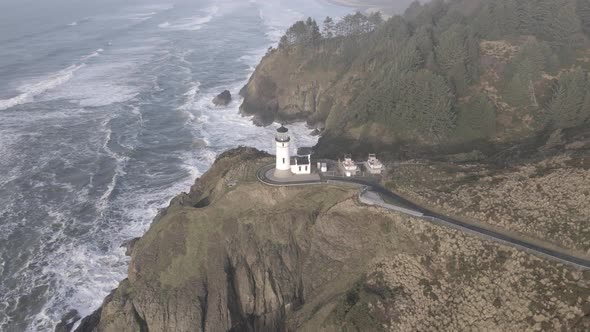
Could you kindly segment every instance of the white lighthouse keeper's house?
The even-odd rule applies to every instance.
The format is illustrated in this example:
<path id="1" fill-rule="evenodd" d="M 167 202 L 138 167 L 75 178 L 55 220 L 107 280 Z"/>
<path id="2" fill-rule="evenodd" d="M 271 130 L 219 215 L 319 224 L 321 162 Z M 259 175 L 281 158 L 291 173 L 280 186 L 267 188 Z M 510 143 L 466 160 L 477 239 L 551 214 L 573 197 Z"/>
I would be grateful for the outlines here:
<path id="1" fill-rule="evenodd" d="M 280 178 L 284 178 L 292 176 L 291 167 L 290 144 L 290 137 L 288 133 L 288 129 L 281 125 L 281 127 L 277 129 L 276 138 L 275 136 L 276 146 L 276 166 L 274 175 Z"/>

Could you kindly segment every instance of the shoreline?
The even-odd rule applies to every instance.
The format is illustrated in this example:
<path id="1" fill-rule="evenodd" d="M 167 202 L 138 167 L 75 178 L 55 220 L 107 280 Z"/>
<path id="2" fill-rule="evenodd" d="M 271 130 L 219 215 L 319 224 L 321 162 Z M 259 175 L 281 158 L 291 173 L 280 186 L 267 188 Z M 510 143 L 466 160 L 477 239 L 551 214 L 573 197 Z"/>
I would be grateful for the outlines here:
<path id="1" fill-rule="evenodd" d="M 334 5 L 345 7 L 359 8 L 364 7 L 368 7 L 367 5 L 363 6 L 357 3 L 353 0 L 322 0 L 324 1 Z"/>
<path id="2" fill-rule="evenodd" d="M 402 9 L 396 7 L 391 4 L 389 4 L 385 1 L 357 0 L 320 0 L 330 4 L 338 6 L 350 8 L 354 8 L 361 11 L 368 12 L 381 12 L 381 14 L 387 17 L 390 17 L 394 15 L 403 13 L 407 5 L 403 6 Z"/>
<path id="3" fill-rule="evenodd" d="M 365 10 L 381 10 L 385 9 L 383 7 L 376 4 L 369 4 L 365 3 L 365 4 L 361 3 L 361 1 L 353 0 L 322 0 L 329 3 L 333 5 L 344 7 L 360 9 Z"/>

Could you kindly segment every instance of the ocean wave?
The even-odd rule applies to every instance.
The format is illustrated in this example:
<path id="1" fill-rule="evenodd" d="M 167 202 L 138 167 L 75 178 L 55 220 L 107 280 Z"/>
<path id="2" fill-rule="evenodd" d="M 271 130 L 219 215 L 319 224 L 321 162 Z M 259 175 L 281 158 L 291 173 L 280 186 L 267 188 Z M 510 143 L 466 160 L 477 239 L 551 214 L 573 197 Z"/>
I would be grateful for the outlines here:
<path id="1" fill-rule="evenodd" d="M 213 19 L 213 16 L 207 16 L 203 17 L 199 16 L 195 16 L 180 20 L 178 23 L 172 24 L 168 21 L 157 26 L 160 28 L 175 31 L 183 30 L 188 31 L 196 31 L 202 29 L 202 27 Z"/>
<path id="2" fill-rule="evenodd" d="M 200 90 L 200 86 L 201 84 L 200 82 L 196 82 L 191 84 L 189 90 L 185 93 L 183 95 L 185 98 L 185 103 L 176 109 L 180 110 L 189 110 L 193 108 L 194 106 L 195 100 Z"/>
<path id="3" fill-rule="evenodd" d="M 5 110 L 24 103 L 32 102 L 35 97 L 48 91 L 54 89 L 67 82 L 73 77 L 75 72 L 76 72 L 85 66 L 83 63 L 78 65 L 72 65 L 58 72 L 43 78 L 37 82 L 23 85 L 17 89 L 21 93 L 18 95 L 8 99 L 0 99 L 0 110 Z"/>
<path id="4" fill-rule="evenodd" d="M 183 30 L 188 31 L 195 31 L 199 30 L 204 27 L 207 23 L 211 22 L 215 16 L 219 13 L 219 9 L 217 6 L 213 6 L 203 10 L 206 15 L 204 16 L 194 16 L 186 18 L 181 19 L 176 23 L 165 22 L 158 25 L 159 28 L 168 30 L 173 31 L 179 31 Z"/>
<path id="5" fill-rule="evenodd" d="M 74 27 L 79 25 L 90 21 L 92 19 L 88 17 L 87 17 L 80 20 L 74 21 L 68 24 L 67 25 L 67 26 Z"/>
<path id="6" fill-rule="evenodd" d="M 70 66 L 57 72 L 38 79 L 34 82 L 24 84 L 17 88 L 19 94 L 14 97 L 6 99 L 0 99 L 0 110 L 5 110 L 16 106 L 34 101 L 35 97 L 55 89 L 68 82 L 73 78 L 75 73 L 86 66 L 85 61 L 99 56 L 104 50 L 103 48 L 99 48 L 92 53 L 81 58 L 79 63 Z"/>
<path id="7" fill-rule="evenodd" d="M 136 13 L 125 16 L 126 19 L 144 21 L 150 19 L 158 13 L 154 11 L 150 12 L 144 13 Z"/>
<path id="8" fill-rule="evenodd" d="M 253 0 L 259 7 L 259 17 L 263 23 L 267 26 L 268 30 L 266 33 L 267 38 L 273 43 L 278 43 L 280 39 L 288 27 L 294 23 L 295 21 L 303 19 L 305 16 L 301 12 L 288 8 L 287 9 L 281 8 L 281 4 L 272 2 Z"/>
<path id="9" fill-rule="evenodd" d="M 115 164 L 115 169 L 114 173 L 111 178 L 111 180 L 108 184 L 106 189 L 97 202 L 97 208 L 101 215 L 102 215 L 108 206 L 111 196 L 113 192 L 117 185 L 118 178 L 125 175 L 124 166 L 129 159 L 120 155 L 116 153 L 111 149 L 109 145 L 112 140 L 112 136 L 113 132 L 109 124 L 112 119 L 108 119 L 103 122 L 102 127 L 105 128 L 105 139 L 103 144 L 102 149 L 110 158 L 114 160 Z"/>
<path id="10" fill-rule="evenodd" d="M 144 125 L 143 115 L 141 111 L 139 106 L 133 105 L 131 105 L 131 113 L 137 116 L 137 117 L 140 127 L 143 127 Z"/>
<path id="11" fill-rule="evenodd" d="M 104 52 L 104 49 L 100 48 L 96 50 L 96 51 L 89 55 L 83 57 L 82 60 L 83 61 L 85 61 L 92 58 L 97 57 L 103 52 Z"/>
<path id="12" fill-rule="evenodd" d="M 137 97 L 139 93 L 139 88 L 136 83 L 131 77 L 136 71 L 140 58 L 135 57 L 133 60 L 129 59 L 119 62 L 99 62 L 90 64 L 72 80 L 68 85 L 54 89 L 39 99 L 44 101 L 64 99 L 77 104 L 82 107 L 101 107 L 118 103 L 129 101 Z"/>

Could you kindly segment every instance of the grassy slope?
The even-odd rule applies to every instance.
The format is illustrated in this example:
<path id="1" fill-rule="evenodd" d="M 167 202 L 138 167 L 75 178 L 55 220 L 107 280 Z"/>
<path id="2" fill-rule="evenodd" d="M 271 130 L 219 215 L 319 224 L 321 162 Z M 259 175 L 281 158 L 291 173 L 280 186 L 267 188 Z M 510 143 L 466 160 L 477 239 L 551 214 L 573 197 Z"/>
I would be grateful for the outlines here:
<path id="1" fill-rule="evenodd" d="M 499 165 L 493 158 L 485 158 L 480 161 L 450 161 L 458 155 L 443 161 L 416 160 L 402 163 L 392 168 L 386 180 L 390 188 L 412 199 L 428 205 L 442 212 L 475 221 L 535 239 L 551 243 L 556 246 L 574 251 L 583 255 L 590 255 L 590 230 L 587 220 L 590 213 L 587 202 L 590 197 L 590 141 L 587 133 L 563 141 L 559 146 L 548 149 L 544 146 L 534 146 L 532 152 L 524 152 L 524 146 L 517 146 L 495 156 L 496 160 L 503 160 Z"/>

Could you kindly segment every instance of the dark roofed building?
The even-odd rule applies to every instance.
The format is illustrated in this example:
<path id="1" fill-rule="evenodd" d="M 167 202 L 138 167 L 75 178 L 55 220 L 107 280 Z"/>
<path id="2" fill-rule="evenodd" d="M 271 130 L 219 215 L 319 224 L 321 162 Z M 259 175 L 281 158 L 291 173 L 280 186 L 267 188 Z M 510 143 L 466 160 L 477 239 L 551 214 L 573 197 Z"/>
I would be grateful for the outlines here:
<path id="1" fill-rule="evenodd" d="M 310 159 L 308 156 L 296 156 L 291 158 L 291 164 L 294 165 L 309 165 L 311 164 Z"/>
<path id="2" fill-rule="evenodd" d="M 298 149 L 297 154 L 301 156 L 305 156 L 312 155 L 313 153 L 313 148 L 309 147 L 302 147 Z"/>

